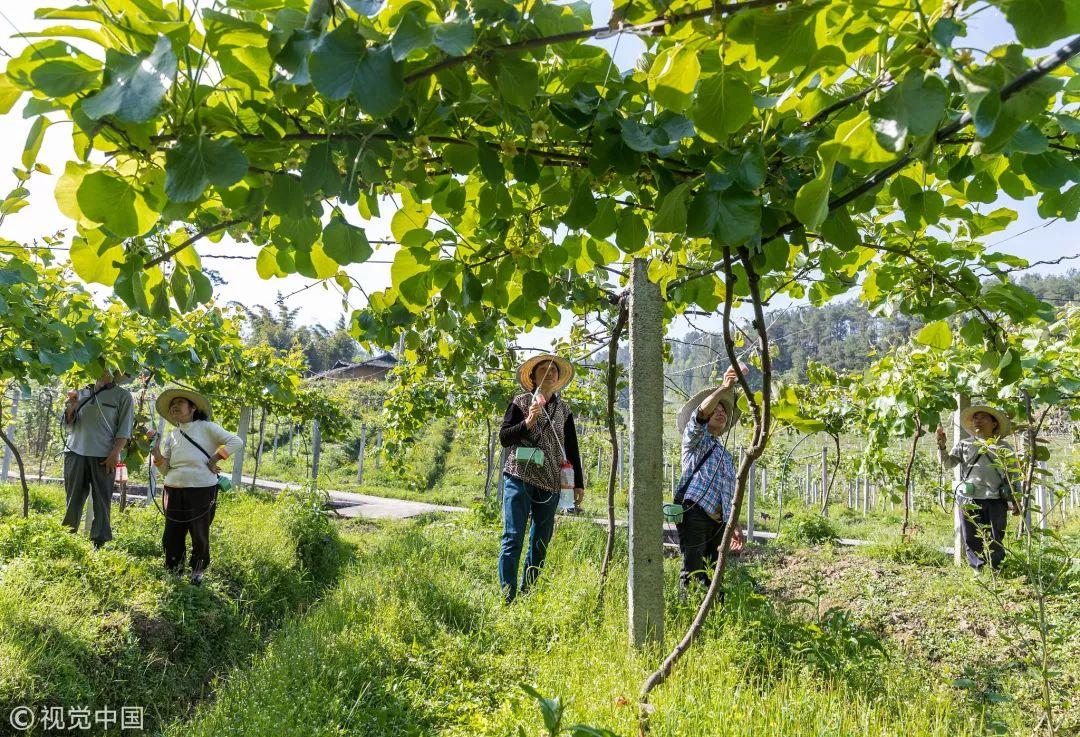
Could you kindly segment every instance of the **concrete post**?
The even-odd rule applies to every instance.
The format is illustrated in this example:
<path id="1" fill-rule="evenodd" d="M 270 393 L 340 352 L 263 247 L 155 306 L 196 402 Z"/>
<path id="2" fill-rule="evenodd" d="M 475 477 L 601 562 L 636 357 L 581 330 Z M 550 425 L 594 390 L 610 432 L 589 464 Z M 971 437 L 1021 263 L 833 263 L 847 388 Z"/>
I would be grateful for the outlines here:
<path id="1" fill-rule="evenodd" d="M 13 444 L 15 441 L 15 431 L 19 402 L 21 393 L 18 386 L 14 386 L 12 395 L 10 423 L 6 430 L 6 436 Z M 0 469 L 0 482 L 7 483 L 9 476 L 10 466 L 13 455 L 9 447 L 5 444 L 2 465 L 2 469 Z"/>
<path id="2" fill-rule="evenodd" d="M 376 470 L 379 470 L 381 466 L 381 459 L 382 437 L 383 431 L 381 427 L 377 429 L 376 437 L 375 466 Z"/>
<path id="3" fill-rule="evenodd" d="M 358 468 L 356 480 L 358 484 L 363 484 L 364 466 L 364 460 L 367 436 L 367 427 L 365 423 L 361 428 L 361 432 L 358 455 Z"/>
<path id="4" fill-rule="evenodd" d="M 663 375 L 662 304 L 659 287 L 648 280 L 648 260 L 635 258 L 631 268 L 629 318 L 630 378 L 630 457 L 628 606 L 630 640 L 637 647 L 662 643 L 664 620 L 662 535 L 663 531 L 662 505 L 663 501 L 663 440 L 658 428 L 663 428 L 663 382 L 657 379 Z"/>
<path id="5" fill-rule="evenodd" d="M 312 474 L 312 490 L 318 489 L 318 481 L 319 465 L 321 446 L 321 434 L 319 424 L 317 419 L 312 421 L 312 464 L 311 468 Z"/>
<path id="6" fill-rule="evenodd" d="M 828 512 L 827 506 L 824 503 L 828 489 L 828 484 L 829 480 L 828 473 L 828 451 L 827 447 L 822 447 L 821 456 L 821 474 L 820 499 L 823 503 L 822 513 L 827 516 Z"/>
<path id="7" fill-rule="evenodd" d="M 251 413 L 251 408 L 246 406 L 241 408 L 237 433 L 245 445 L 234 455 L 233 460 L 232 483 L 234 488 L 239 488 L 242 482 L 242 475 L 244 459 L 247 448 L 248 431 L 250 423 Z"/>
<path id="8" fill-rule="evenodd" d="M 1052 493 L 1046 482 L 1047 476 L 1044 474 L 1040 474 L 1040 482 L 1038 486 L 1039 520 L 1039 527 L 1044 530 L 1049 528 L 1049 518 L 1052 508 Z M 1042 471 L 1046 470 L 1046 461 L 1039 461 L 1038 466 Z"/>
<path id="9" fill-rule="evenodd" d="M 963 566 L 966 562 L 963 540 L 963 512 L 960 497 L 954 494 L 953 514 L 954 518 L 953 542 L 954 548 L 954 565 Z M 958 407 L 953 417 L 953 445 L 969 435 L 960 422 L 961 412 L 970 405 L 970 397 L 965 394 L 957 394 L 957 401 Z M 953 476 L 954 486 L 954 491 L 959 491 L 962 480 L 962 472 L 960 464 L 955 467 Z"/>

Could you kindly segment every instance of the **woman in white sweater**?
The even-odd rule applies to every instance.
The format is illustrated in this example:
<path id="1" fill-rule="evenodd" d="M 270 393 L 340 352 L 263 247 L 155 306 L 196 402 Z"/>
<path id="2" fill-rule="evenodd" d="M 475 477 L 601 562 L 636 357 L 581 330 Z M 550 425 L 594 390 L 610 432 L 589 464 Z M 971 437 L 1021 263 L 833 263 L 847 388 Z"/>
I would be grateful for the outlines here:
<path id="1" fill-rule="evenodd" d="M 157 411 L 174 426 L 159 447 L 156 443 L 152 450 L 155 464 L 164 477 L 163 505 L 166 519 L 163 543 L 166 569 L 183 574 L 187 535 L 191 535 L 191 583 L 199 585 L 210 562 L 209 533 L 215 512 L 218 487 L 219 462 L 228 458 L 243 446 L 241 438 L 209 420 L 210 408 L 208 400 L 198 393 L 179 389 L 169 389 L 161 394 L 156 403 Z"/>

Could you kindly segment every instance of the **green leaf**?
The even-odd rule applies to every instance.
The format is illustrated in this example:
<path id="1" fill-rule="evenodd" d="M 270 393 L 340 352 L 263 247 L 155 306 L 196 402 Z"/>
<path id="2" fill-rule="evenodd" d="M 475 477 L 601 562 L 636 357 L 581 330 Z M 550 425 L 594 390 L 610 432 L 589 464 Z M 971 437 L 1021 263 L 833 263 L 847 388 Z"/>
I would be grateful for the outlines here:
<path id="1" fill-rule="evenodd" d="M 840 145 L 828 141 L 819 148 L 819 154 L 822 160 L 822 169 L 817 177 L 803 185 L 797 194 L 794 208 L 794 212 L 799 221 L 811 229 L 817 229 L 825 220 L 828 215 L 829 199 L 833 174 L 837 157 L 841 149 Z"/>
<path id="2" fill-rule="evenodd" d="M 281 217 L 283 221 L 289 220 L 296 221 L 305 217 L 307 213 L 304 190 L 298 176 L 287 174 L 275 174 L 272 180 L 271 189 L 266 201 L 266 206 L 269 211 Z"/>
<path id="3" fill-rule="evenodd" d="M 947 322 L 943 321 L 935 321 L 927 324 L 919 330 L 915 337 L 915 341 L 923 345 L 942 350 L 949 348 L 952 344 L 953 340 L 952 332 Z"/>
<path id="4" fill-rule="evenodd" d="M 302 86 L 311 83 L 309 64 L 310 53 L 317 39 L 317 33 L 307 29 L 298 29 L 293 31 L 288 40 L 274 59 L 275 73 L 274 80 L 287 84 Z"/>
<path id="5" fill-rule="evenodd" d="M 384 0 L 343 0 L 347 6 L 362 16 L 372 17 L 376 16 L 380 11 L 384 4 Z"/>
<path id="6" fill-rule="evenodd" d="M 720 193 L 718 200 L 718 215 L 715 230 L 715 235 L 723 245 L 732 246 L 742 245 L 756 236 L 761 236 L 761 199 L 734 186 Z"/>
<path id="7" fill-rule="evenodd" d="M 569 228 L 574 229 L 583 228 L 593 221 L 597 213 L 597 208 L 591 186 L 591 180 L 583 179 L 575 189 L 567 209 L 561 217 L 562 222 Z"/>
<path id="8" fill-rule="evenodd" d="M 164 36 L 158 36 L 155 46 L 149 54 L 129 56 L 110 51 L 106 56 L 106 84 L 100 91 L 84 100 L 82 110 L 90 118 L 96 120 L 111 115 L 123 122 L 140 123 L 152 119 L 156 114 L 163 98 L 173 83 L 177 72 L 177 60 L 169 40 Z"/>
<path id="9" fill-rule="evenodd" d="M 505 171 L 503 165 L 495 148 L 482 141 L 478 141 L 476 149 L 479 164 L 481 172 L 487 181 L 493 184 L 502 184 L 505 180 Z"/>
<path id="10" fill-rule="evenodd" d="M 391 267 L 391 279 L 392 285 L 406 305 L 412 308 L 420 309 L 426 306 L 428 301 L 431 287 L 431 276 L 429 263 L 417 261 L 417 252 L 412 249 L 402 248 L 395 255 L 394 261 Z M 418 252 L 426 258 L 427 254 L 422 251 Z"/>
<path id="11" fill-rule="evenodd" d="M 433 28 L 425 20 L 426 9 L 422 9 L 418 6 L 412 6 L 402 14 L 401 18 L 390 40 L 390 45 L 393 57 L 397 61 L 404 61 L 412 51 L 419 49 L 425 49 L 433 44 Z"/>
<path id="12" fill-rule="evenodd" d="M 1055 150 L 1037 154 L 1025 155 L 1022 159 L 1022 167 L 1024 172 L 1037 188 L 1048 191 L 1058 191 L 1069 181 L 1077 178 L 1080 173 L 1080 169 L 1060 152 Z"/>
<path id="13" fill-rule="evenodd" d="M 21 96 L 23 91 L 12 83 L 7 74 L 0 73 L 0 115 L 4 115 L 8 113 Z"/>
<path id="14" fill-rule="evenodd" d="M 158 214 L 149 207 L 142 194 L 127 180 L 103 169 L 85 175 L 78 187 L 77 200 L 84 216 L 93 222 L 100 223 L 112 235 L 123 238 L 139 236 L 149 231 L 158 222 Z"/>
<path id="15" fill-rule="evenodd" d="M 618 225 L 615 208 L 615 204 L 612 198 L 604 198 L 599 201 L 597 208 L 597 215 L 587 227 L 589 234 L 598 239 L 605 239 L 615 233 Z"/>
<path id="16" fill-rule="evenodd" d="M 475 30 L 472 23 L 469 19 L 463 19 L 445 22 L 435 27 L 434 32 L 434 43 L 439 49 L 452 56 L 460 56 L 466 54 L 475 42 Z"/>
<path id="17" fill-rule="evenodd" d="M 242 179 L 247 172 L 249 164 L 243 152 L 229 139 L 211 140 L 203 135 L 193 139 L 182 140 L 166 153 L 166 176 L 165 191 L 170 200 L 177 202 L 193 202 L 201 198 L 208 185 L 212 184 L 220 188 L 227 188 Z"/>
<path id="18" fill-rule="evenodd" d="M 90 90 L 97 86 L 100 76 L 101 63 L 66 43 L 54 39 L 27 45 L 21 54 L 8 62 L 5 72 L 9 82 L 25 90 L 34 90 L 47 97 L 60 98 Z"/>
<path id="19" fill-rule="evenodd" d="M 725 140 L 730 134 L 738 130 L 749 121 L 754 109 L 752 93 L 746 83 L 740 79 L 721 73 L 704 79 L 700 82 L 691 114 L 692 119 L 697 130 L 714 140 L 719 141 Z"/>
<path id="20" fill-rule="evenodd" d="M 680 233 L 685 232 L 687 225 L 687 213 L 689 193 L 689 187 L 688 183 L 682 183 L 671 189 L 661 202 L 652 224 L 653 232 Z"/>
<path id="21" fill-rule="evenodd" d="M 656 100 L 666 108 L 679 112 L 685 111 L 691 105 L 693 92 L 701 72 L 697 49 L 687 46 L 680 46 L 667 49 L 657 55 L 650 69 L 648 78 L 649 88 Z"/>
<path id="22" fill-rule="evenodd" d="M 636 253 L 644 248 L 648 237 L 648 229 L 643 219 L 633 210 L 626 208 L 619 215 L 619 222 L 615 237 L 617 246 L 625 252 L 631 254 Z"/>
<path id="23" fill-rule="evenodd" d="M 323 230 L 322 241 L 324 253 L 338 264 L 342 265 L 366 262 L 371 256 L 373 251 L 363 229 L 352 225 L 339 216 L 334 216 Z"/>
<path id="24" fill-rule="evenodd" d="M 21 161 L 24 168 L 28 170 L 32 169 L 37 160 L 43 140 L 45 131 L 50 126 L 50 120 L 43 116 L 38 116 L 32 124 L 25 143 Z"/>
<path id="25" fill-rule="evenodd" d="M 307 159 L 302 169 L 300 178 L 303 189 L 307 195 L 312 196 L 321 191 L 328 195 L 334 195 L 341 191 L 342 183 L 341 174 L 333 158 L 331 145 L 325 143 L 319 143 L 309 150 Z"/>
<path id="26" fill-rule="evenodd" d="M 1038 48 L 1047 46 L 1057 40 L 1080 32 L 1080 10 L 1076 9 L 1074 1 L 1070 8 L 1067 0 L 1006 0 L 1001 3 L 1004 7 L 1006 18 L 1015 30 L 1019 40 L 1025 47 Z"/>
<path id="27" fill-rule="evenodd" d="M 714 231 L 719 214 L 719 198 L 715 192 L 700 190 L 694 196 L 689 206 L 687 214 L 687 225 L 686 232 L 689 236 L 698 238 L 710 236 Z"/>
<path id="28" fill-rule="evenodd" d="M 935 74 L 918 71 L 910 71 L 901 82 L 880 99 L 872 103 L 869 107 L 873 127 L 879 144 L 888 151 L 899 153 L 905 149 L 908 136 L 924 136 L 934 131 L 944 114 L 949 92 L 943 80 Z"/>
<path id="29" fill-rule="evenodd" d="M 505 100 L 518 107 L 528 109 L 536 98 L 539 88 L 538 65 L 520 57 L 500 55 L 496 68 L 496 83 L 499 93 Z"/>
<path id="30" fill-rule="evenodd" d="M 78 236 L 72 239 L 70 257 L 73 270 L 84 281 L 112 286 L 121 270 L 113 264 L 124 261 L 124 246 L 118 243 L 110 244 L 98 234 L 96 238 Z"/>
<path id="31" fill-rule="evenodd" d="M 404 68 L 401 62 L 395 60 L 391 48 L 387 45 L 369 48 L 365 40 L 356 31 L 355 26 L 350 20 L 320 38 L 313 48 L 309 62 L 312 83 L 317 90 L 331 100 L 341 100 L 351 95 L 361 110 L 374 117 L 385 117 L 395 110 L 404 95 Z"/>

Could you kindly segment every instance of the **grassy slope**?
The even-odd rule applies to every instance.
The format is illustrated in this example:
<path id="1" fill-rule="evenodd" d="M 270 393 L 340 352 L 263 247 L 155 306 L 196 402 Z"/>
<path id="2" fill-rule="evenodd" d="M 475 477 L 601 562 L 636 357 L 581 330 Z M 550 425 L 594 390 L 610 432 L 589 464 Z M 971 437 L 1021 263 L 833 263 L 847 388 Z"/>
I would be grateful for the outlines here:
<path id="1" fill-rule="evenodd" d="M 34 512 L 27 521 L 14 514 L 22 509 L 14 486 L 0 487 L 0 713 L 6 715 L 14 705 L 116 706 L 123 704 L 145 706 L 148 726 L 184 714 L 193 700 L 208 695 L 230 668 L 244 663 L 262 644 L 270 629 L 312 601 L 337 575 L 346 552 L 334 530 L 317 509 L 298 499 L 285 497 L 274 501 L 234 493 L 222 498 L 213 529 L 213 565 L 201 589 L 164 572 L 160 545 L 161 519 L 153 508 L 132 508 L 125 514 L 114 513 L 114 541 L 101 551 L 93 551 L 86 537 L 72 535 L 59 526 L 64 492 L 56 487 L 34 487 Z"/>
<path id="2" fill-rule="evenodd" d="M 603 535 L 591 525 L 562 521 L 541 586 L 510 608 L 501 606 L 493 579 L 499 532 L 466 516 L 371 527 L 353 573 L 306 618 L 289 623 L 247 673 L 233 681 L 190 722 L 173 725 L 170 735 L 453 735 L 507 735 L 523 724 L 528 734 L 540 733 L 539 710 L 518 686 L 524 682 L 568 701 L 567 723 L 580 721 L 628 735 L 634 732 L 634 700 L 638 684 L 659 653 L 638 654 L 627 647 L 625 631 L 625 566 L 616 566 L 605 606 L 597 610 L 595 586 Z M 983 668 L 980 677 L 997 674 L 1001 624 L 992 602 L 964 570 L 887 562 L 860 553 L 818 549 L 786 556 L 778 553 L 744 567 L 723 614 L 715 615 L 671 682 L 655 693 L 654 735 L 963 735 L 984 733 L 990 720 L 1030 729 L 1033 687 L 1015 671 L 999 676 L 993 687 L 1009 690 L 1022 701 L 997 703 L 969 697 L 951 683 L 969 661 Z M 795 602 L 822 580 L 829 590 L 820 612 L 833 600 L 850 603 L 851 615 L 814 622 L 813 607 Z M 693 611 L 669 597 L 669 641 L 687 625 Z M 888 658 L 875 655 L 876 632 L 882 635 Z M 668 592 L 674 591 L 675 562 L 668 560 Z M 1075 628 L 1080 612 L 1068 613 Z M 755 590 L 751 575 L 765 581 Z"/>

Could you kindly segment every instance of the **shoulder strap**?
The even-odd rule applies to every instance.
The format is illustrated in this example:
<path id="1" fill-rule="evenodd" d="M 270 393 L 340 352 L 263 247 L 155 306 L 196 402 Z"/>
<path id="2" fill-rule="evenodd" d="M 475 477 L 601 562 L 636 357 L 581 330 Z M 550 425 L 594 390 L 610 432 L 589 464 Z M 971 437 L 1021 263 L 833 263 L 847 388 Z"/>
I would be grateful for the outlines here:
<path id="1" fill-rule="evenodd" d="M 86 404 L 93 400 L 97 395 L 115 386 L 115 383 L 109 383 L 99 388 L 94 388 L 89 396 L 80 402 L 73 413 L 73 418 L 77 420 L 80 412 Z"/>
<path id="2" fill-rule="evenodd" d="M 963 481 L 966 481 L 969 476 L 980 459 L 984 453 L 981 449 L 971 462 L 967 464 L 967 469 L 962 478 Z"/>
<path id="3" fill-rule="evenodd" d="M 717 444 L 714 443 L 707 452 L 698 462 L 693 469 L 691 473 L 683 483 L 679 487 L 674 497 L 675 504 L 681 504 L 683 500 L 690 483 L 694 477 L 717 448 Z"/>
<path id="4" fill-rule="evenodd" d="M 208 459 L 212 459 L 211 453 L 209 453 L 199 444 L 185 432 L 181 428 L 177 427 L 176 429 L 192 444 L 202 452 Z"/>

